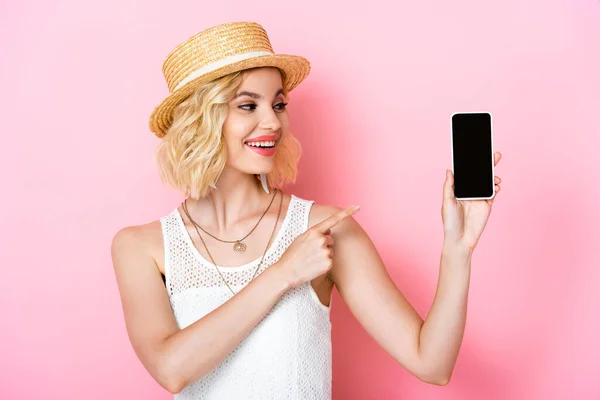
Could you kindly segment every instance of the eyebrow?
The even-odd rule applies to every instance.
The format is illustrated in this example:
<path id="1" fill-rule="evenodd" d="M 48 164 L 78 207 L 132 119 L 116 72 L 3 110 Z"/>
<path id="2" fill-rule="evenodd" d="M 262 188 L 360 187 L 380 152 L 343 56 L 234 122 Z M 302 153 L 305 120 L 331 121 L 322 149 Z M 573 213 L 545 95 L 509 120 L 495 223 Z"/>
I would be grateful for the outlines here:
<path id="1" fill-rule="evenodd" d="M 254 99 L 261 99 L 262 97 L 260 94 L 248 91 L 243 91 L 239 93 L 233 98 L 237 98 L 240 97 L 244 95 L 247 95 L 253 98 Z M 274 97 L 278 96 L 279 94 L 283 94 L 283 89 L 281 88 L 275 93 Z"/>

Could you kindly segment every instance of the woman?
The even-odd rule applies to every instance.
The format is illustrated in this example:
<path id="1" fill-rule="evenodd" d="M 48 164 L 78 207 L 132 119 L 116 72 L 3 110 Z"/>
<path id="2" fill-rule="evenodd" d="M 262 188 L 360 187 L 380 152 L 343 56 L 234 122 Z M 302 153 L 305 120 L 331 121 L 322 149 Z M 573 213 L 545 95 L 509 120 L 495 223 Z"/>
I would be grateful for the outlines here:
<path id="1" fill-rule="evenodd" d="M 490 213 L 492 201 L 457 202 L 453 196 L 451 172 L 446 176 L 442 211 L 445 233 L 439 286 L 432 309 L 424 322 L 391 280 L 374 245 L 352 216 L 358 209 L 317 204 L 281 190 L 285 183 L 295 181 L 301 148 L 291 132 L 286 108 L 289 92 L 309 74 L 309 62 L 298 56 L 273 54 L 266 32 L 259 24 L 242 22 L 219 25 L 199 33 L 173 49 L 162 67 L 171 93 L 153 112 L 149 127 L 161 139 L 156 154 L 163 180 L 185 193 L 185 202 L 155 222 L 121 229 L 113 239 L 112 254 L 128 335 L 138 357 L 155 380 L 179 399 L 331 399 L 330 297 L 334 284 L 359 322 L 390 355 L 419 379 L 440 386 L 448 383 L 463 337 L 471 255 Z"/>

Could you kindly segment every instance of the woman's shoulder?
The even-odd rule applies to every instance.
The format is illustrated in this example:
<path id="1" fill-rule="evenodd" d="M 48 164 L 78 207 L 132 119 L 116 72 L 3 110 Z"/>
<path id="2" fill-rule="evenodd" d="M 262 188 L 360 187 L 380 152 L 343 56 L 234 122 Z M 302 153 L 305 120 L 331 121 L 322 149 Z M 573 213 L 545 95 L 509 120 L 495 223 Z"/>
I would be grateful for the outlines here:
<path id="1" fill-rule="evenodd" d="M 161 259 L 161 254 L 163 251 L 163 240 L 162 233 L 161 218 L 138 225 L 125 226 L 119 229 L 115 234 L 112 240 L 111 252 L 122 252 L 133 251 L 145 253 L 150 256 L 156 261 Z"/>
<path id="2" fill-rule="evenodd" d="M 302 197 L 297 195 L 293 195 L 296 199 L 302 202 L 310 203 L 312 204 L 309 213 L 309 221 L 308 226 L 309 228 L 327 218 L 333 214 L 337 212 L 342 210 L 342 208 L 335 205 L 316 202 L 316 201 L 311 199 Z"/>

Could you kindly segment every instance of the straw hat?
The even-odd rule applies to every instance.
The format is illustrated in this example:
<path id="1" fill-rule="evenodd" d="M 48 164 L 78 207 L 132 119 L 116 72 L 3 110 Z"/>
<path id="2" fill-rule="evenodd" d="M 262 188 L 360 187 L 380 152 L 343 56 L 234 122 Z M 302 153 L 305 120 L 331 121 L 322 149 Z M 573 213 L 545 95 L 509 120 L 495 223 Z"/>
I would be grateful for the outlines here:
<path id="1" fill-rule="evenodd" d="M 200 32 L 178 45 L 171 51 L 164 61 L 162 69 L 170 93 L 154 110 L 150 118 L 149 127 L 159 138 L 165 136 L 168 128 L 172 122 L 172 112 L 176 105 L 192 93 L 197 86 L 234 72 L 250 68 L 270 66 L 280 68 L 284 73 L 285 77 L 283 81 L 284 88 L 289 92 L 294 88 L 310 73 L 310 62 L 301 56 L 274 53 L 266 32 L 260 24 L 252 22 L 234 22 L 215 26 Z"/>

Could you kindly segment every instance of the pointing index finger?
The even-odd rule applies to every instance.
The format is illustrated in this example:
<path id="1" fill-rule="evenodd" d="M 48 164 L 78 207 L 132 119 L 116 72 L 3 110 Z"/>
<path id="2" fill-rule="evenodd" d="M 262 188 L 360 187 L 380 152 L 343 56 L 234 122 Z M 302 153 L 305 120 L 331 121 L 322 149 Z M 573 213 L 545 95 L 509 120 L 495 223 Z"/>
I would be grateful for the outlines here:
<path id="1" fill-rule="evenodd" d="M 317 224 L 314 228 L 318 231 L 322 233 L 326 232 L 328 230 L 340 222 L 347 217 L 352 215 L 359 211 L 360 207 L 356 205 L 356 206 L 349 207 L 333 214 L 329 217 Z"/>

